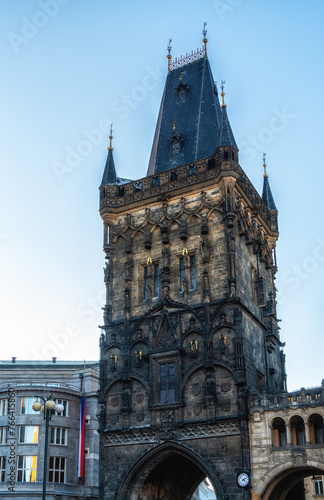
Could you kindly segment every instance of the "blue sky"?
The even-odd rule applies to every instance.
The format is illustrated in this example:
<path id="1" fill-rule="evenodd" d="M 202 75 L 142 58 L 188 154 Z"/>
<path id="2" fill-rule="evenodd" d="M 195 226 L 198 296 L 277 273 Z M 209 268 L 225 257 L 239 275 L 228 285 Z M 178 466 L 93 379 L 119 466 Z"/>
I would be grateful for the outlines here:
<path id="1" fill-rule="evenodd" d="M 226 100 L 233 131 L 240 150 L 240 163 L 259 192 L 262 188 L 262 153 L 266 152 L 270 183 L 279 212 L 279 229 L 277 287 L 279 291 L 278 315 L 281 319 L 281 338 L 286 344 L 288 383 L 289 389 L 319 385 L 322 379 L 323 328 L 320 320 L 323 304 L 322 285 L 324 276 L 323 181 L 321 145 L 323 141 L 324 37 L 322 27 L 324 5 L 322 1 L 264 0 L 158 1 L 48 0 L 2 0 L 0 21 L 2 76 L 0 81 L 1 117 L 0 121 L 2 178 L 0 189 L 0 274 L 1 286 L 0 319 L 2 340 L 1 358 L 38 359 L 97 359 L 98 339 L 104 301 L 102 235 L 102 226 L 98 211 L 98 190 L 106 158 L 108 141 L 107 124 L 114 123 L 114 157 L 119 176 L 136 179 L 145 176 L 162 92 L 167 70 L 166 49 L 168 39 L 172 38 L 172 56 L 177 57 L 201 46 L 203 21 L 207 21 L 208 53 L 215 81 L 226 80 Z"/>

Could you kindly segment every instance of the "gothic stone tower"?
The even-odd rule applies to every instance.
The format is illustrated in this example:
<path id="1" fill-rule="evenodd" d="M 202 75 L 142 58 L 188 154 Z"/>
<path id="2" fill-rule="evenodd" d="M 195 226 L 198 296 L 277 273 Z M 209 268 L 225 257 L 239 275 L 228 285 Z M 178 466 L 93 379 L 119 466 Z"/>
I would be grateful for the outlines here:
<path id="1" fill-rule="evenodd" d="M 263 197 L 258 194 L 239 164 L 238 150 L 228 118 L 223 91 L 221 105 L 208 60 L 204 37 L 204 47 L 187 57 L 172 61 L 169 46 L 168 71 L 147 176 L 136 181 L 121 179 L 116 174 L 111 143 L 100 189 L 100 214 L 104 223 L 105 280 L 107 295 L 100 344 L 101 358 L 100 419 L 101 498 L 107 500 L 189 500 L 199 483 L 208 475 L 219 500 L 248 498 L 250 493 L 237 485 L 237 474 L 250 468 L 247 403 L 248 396 L 262 392 L 275 393 L 282 391 L 285 383 L 284 357 L 281 351 L 276 317 L 274 276 L 276 271 L 275 246 L 278 235 L 276 208 L 265 173 Z"/>

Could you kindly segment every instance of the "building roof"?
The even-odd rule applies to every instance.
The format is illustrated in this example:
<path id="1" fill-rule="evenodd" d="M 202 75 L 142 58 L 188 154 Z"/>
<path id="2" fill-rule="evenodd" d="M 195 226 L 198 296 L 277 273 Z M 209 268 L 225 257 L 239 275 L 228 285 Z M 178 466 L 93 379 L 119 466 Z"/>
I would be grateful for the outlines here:
<path id="1" fill-rule="evenodd" d="M 221 121 L 219 139 L 218 143 L 218 147 L 222 147 L 231 146 L 237 149 L 238 149 L 232 130 L 230 124 L 227 113 L 227 108 L 224 104 L 221 109 Z"/>
<path id="2" fill-rule="evenodd" d="M 74 368 L 78 367 L 83 368 L 85 362 L 85 367 L 94 367 L 99 365 L 99 361 L 78 361 L 54 360 L 56 361 L 50 360 L 14 360 L 16 361 L 8 360 L 0 360 L 0 366 L 8 366 L 12 367 L 16 366 L 20 367 L 25 366 L 43 366 L 47 367 L 51 366 L 64 367 L 69 367 L 69 366 Z"/>
<path id="3" fill-rule="evenodd" d="M 267 174 L 266 176 L 265 174 L 264 179 L 262 197 L 262 198 L 265 202 L 266 203 L 269 210 L 273 210 L 277 211 L 277 209 L 274 200 L 271 190 L 268 178 Z"/>
<path id="4" fill-rule="evenodd" d="M 167 76 L 155 133 L 147 175 L 151 175 L 197 161 L 214 155 L 218 146 L 221 121 L 221 110 L 216 87 L 207 57 L 203 57 L 181 67 L 171 70 Z M 175 132 L 181 143 L 179 154 L 171 155 L 171 145 Z"/>

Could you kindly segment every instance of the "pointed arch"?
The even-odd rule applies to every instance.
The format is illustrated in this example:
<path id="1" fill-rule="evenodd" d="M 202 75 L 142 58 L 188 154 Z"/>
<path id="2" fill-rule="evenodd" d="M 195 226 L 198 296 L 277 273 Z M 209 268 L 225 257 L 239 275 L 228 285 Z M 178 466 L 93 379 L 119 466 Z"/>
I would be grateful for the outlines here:
<path id="1" fill-rule="evenodd" d="M 154 448 L 143 454 L 130 469 L 118 491 L 116 500 L 123 500 L 127 498 L 130 500 L 138 500 L 138 498 L 149 486 L 149 481 L 158 482 L 159 478 L 159 471 L 163 468 L 165 476 L 170 476 L 171 479 L 180 486 L 183 493 L 182 498 L 188 500 L 195 489 L 205 477 L 209 478 L 215 490 L 218 500 L 224 500 L 222 488 L 213 467 L 196 452 L 182 444 L 167 441 L 154 447 Z M 168 477 L 164 477 L 164 483 Z"/>

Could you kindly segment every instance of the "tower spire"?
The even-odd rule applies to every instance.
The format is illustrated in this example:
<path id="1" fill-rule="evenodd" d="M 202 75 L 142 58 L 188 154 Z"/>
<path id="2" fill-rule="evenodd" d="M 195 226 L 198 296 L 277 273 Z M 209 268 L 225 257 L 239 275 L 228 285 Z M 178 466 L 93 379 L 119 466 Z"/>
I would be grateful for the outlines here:
<path id="1" fill-rule="evenodd" d="M 109 131 L 110 135 L 109 136 L 109 147 L 107 148 L 108 152 L 106 163 L 102 180 L 101 185 L 102 186 L 106 184 L 115 184 L 117 181 L 117 176 L 115 167 L 114 163 L 113 152 L 112 142 L 113 136 L 113 126 L 111 123 L 111 127 Z"/>
<path id="2" fill-rule="evenodd" d="M 263 180 L 264 178 L 263 187 L 262 198 L 265 202 L 270 211 L 271 210 L 277 211 L 277 210 L 271 190 L 269 182 L 269 179 L 266 170 L 266 166 L 267 166 L 265 161 L 266 159 L 266 153 L 263 153 L 263 165 L 264 171 Z"/>
<path id="3" fill-rule="evenodd" d="M 207 57 L 207 43 L 208 41 L 206 37 L 207 32 L 206 28 L 207 22 L 204 22 L 203 24 L 203 28 L 202 33 L 204 37 L 203 40 L 204 47 L 205 53 L 205 57 Z"/>

